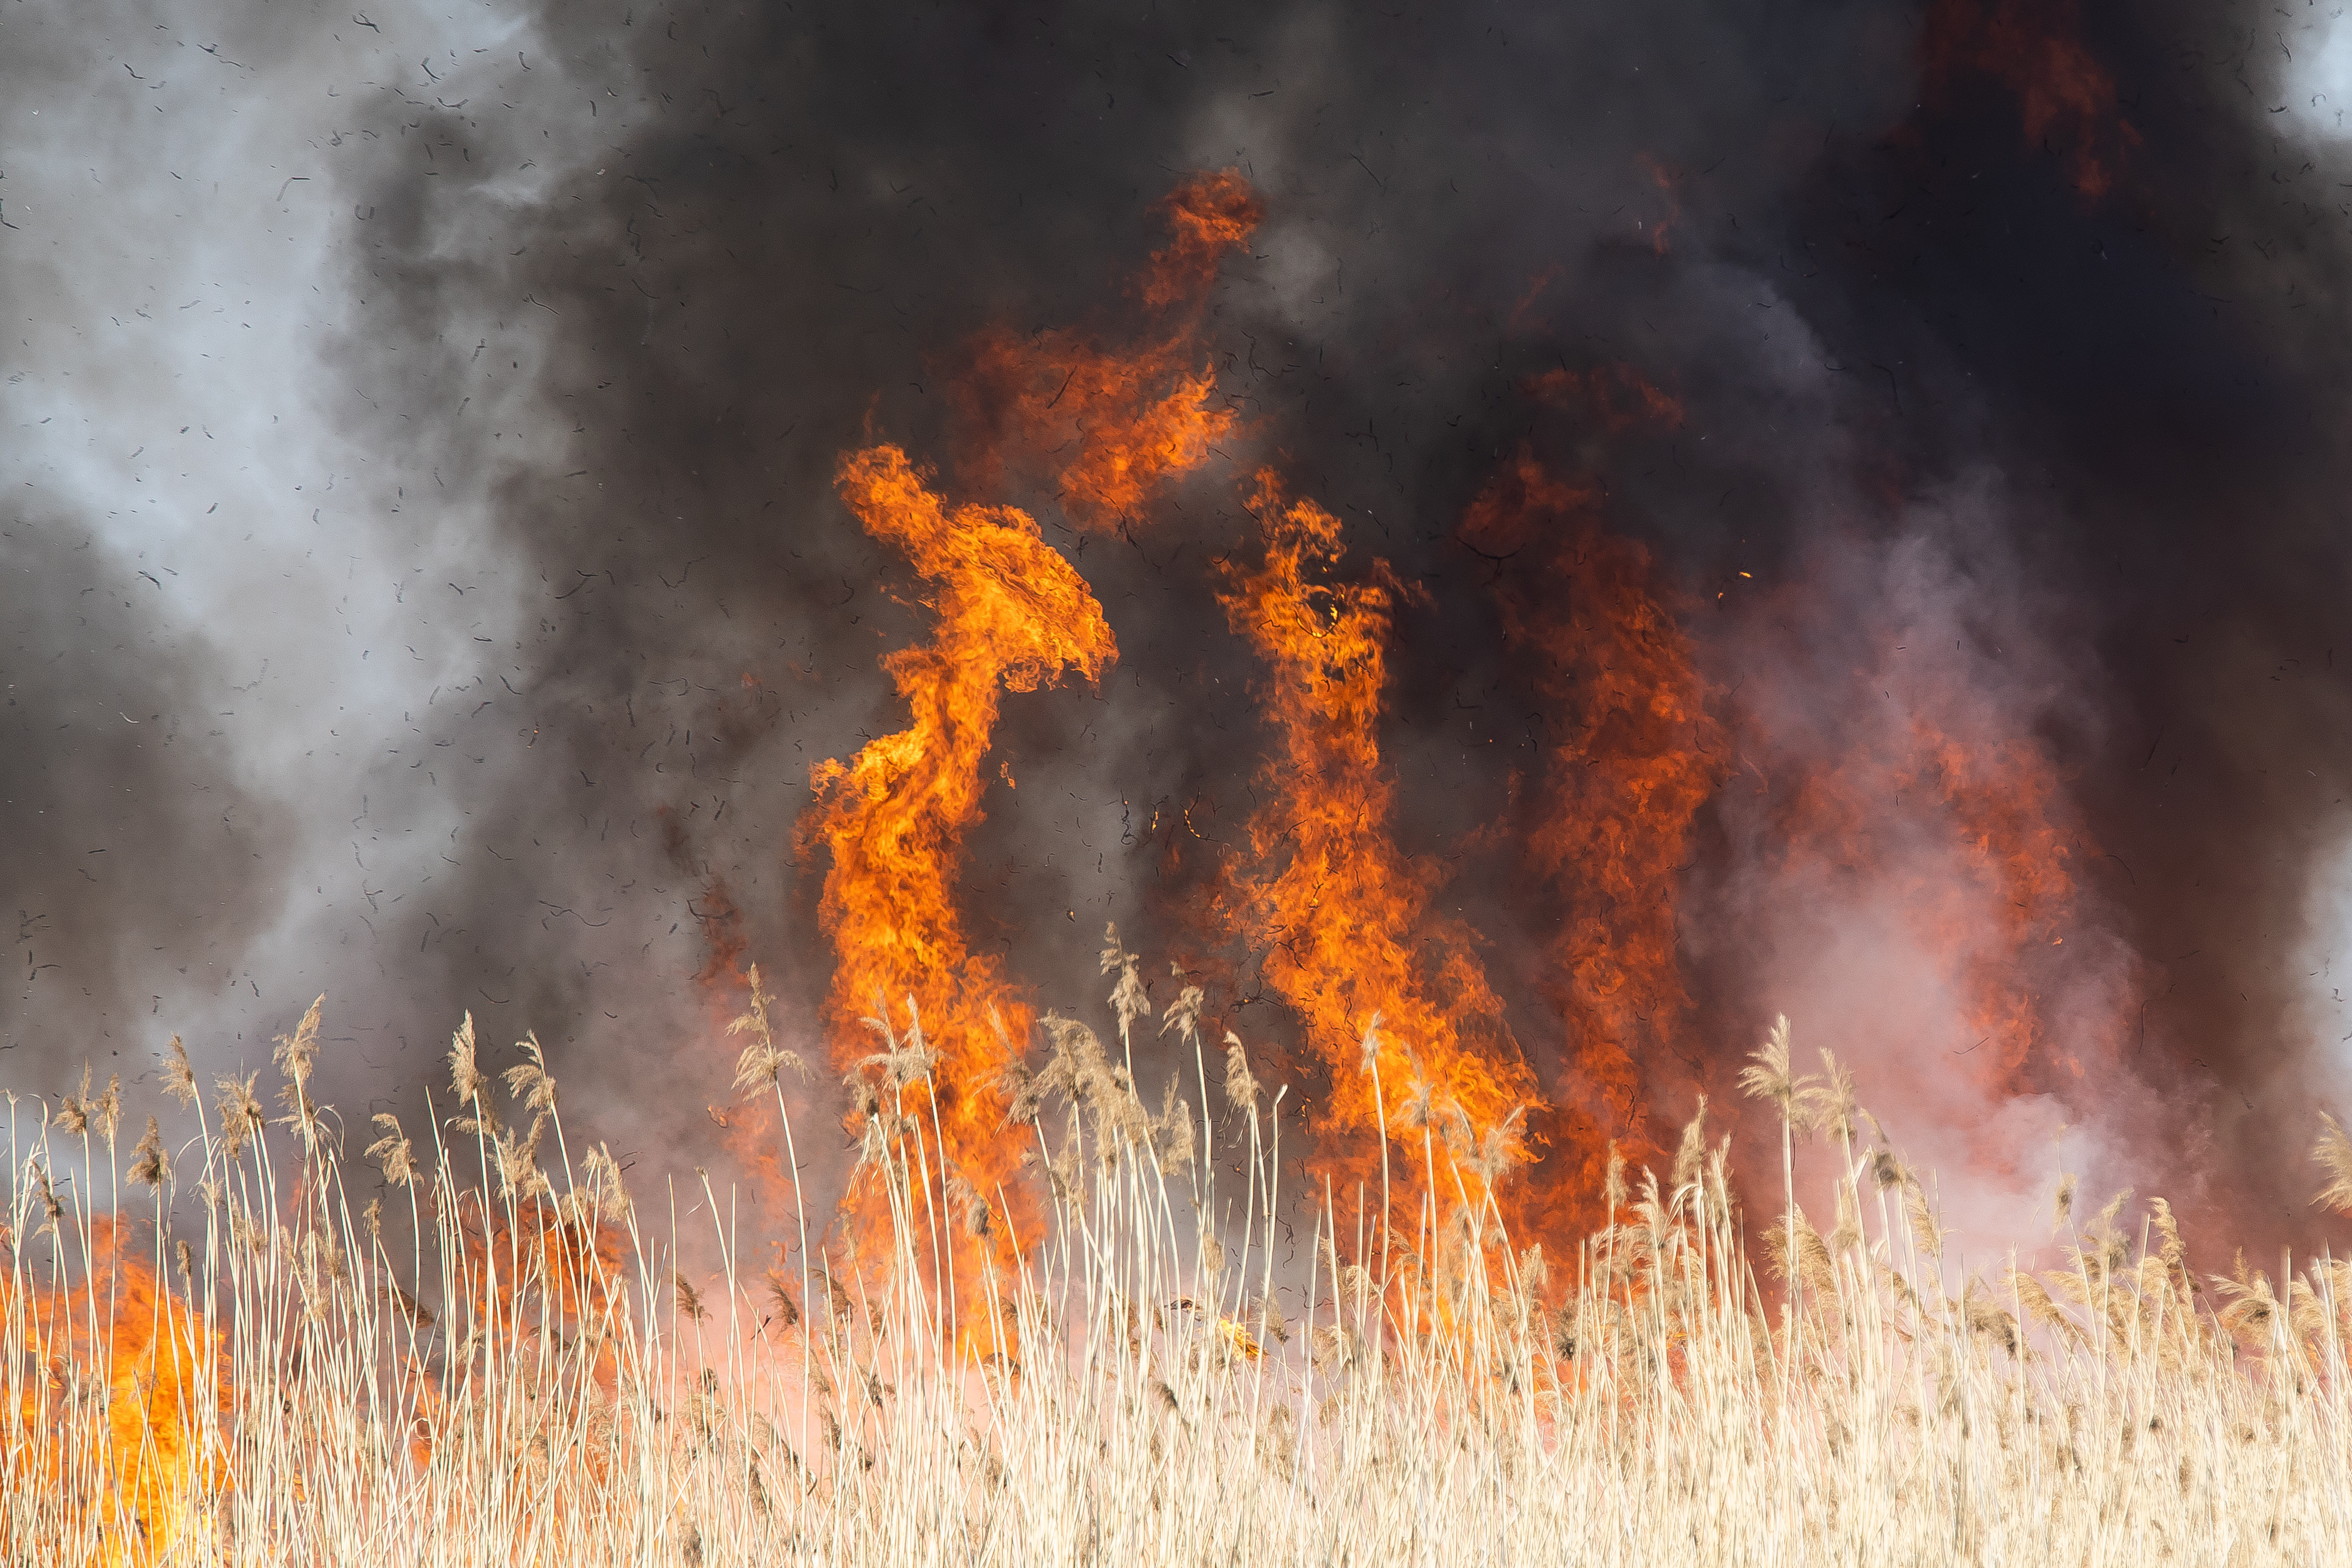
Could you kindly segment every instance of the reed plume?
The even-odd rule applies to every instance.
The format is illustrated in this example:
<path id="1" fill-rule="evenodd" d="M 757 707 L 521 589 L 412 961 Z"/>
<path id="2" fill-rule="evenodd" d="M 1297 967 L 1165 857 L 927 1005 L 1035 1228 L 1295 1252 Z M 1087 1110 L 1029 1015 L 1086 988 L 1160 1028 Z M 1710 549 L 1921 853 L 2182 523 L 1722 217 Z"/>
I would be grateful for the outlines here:
<path id="1" fill-rule="evenodd" d="M 2170 1206 L 2118 1193 L 2073 1235 L 2063 1268 L 2010 1267 L 1994 1285 L 1947 1257 L 1929 1176 L 1906 1169 L 1831 1056 L 1818 1082 L 1797 1077 L 1777 1023 L 1742 1086 L 1782 1113 L 1784 1139 L 1872 1127 L 1878 1145 L 1827 1174 L 1833 1231 L 1817 1233 L 1790 1176 L 1774 1222 L 1755 1227 L 1700 1111 L 1685 1128 L 1667 1181 L 1612 1152 L 1598 1179 L 1609 1222 L 1591 1238 L 1513 1237 L 1488 1203 L 1393 1216 L 1371 1194 L 1307 1188 L 1275 1145 L 1290 1121 L 1230 1036 L 1224 1129 L 1177 1083 L 1144 1115 L 1134 1075 L 1087 1023 L 1049 1014 L 1017 1135 L 1038 1143 L 1039 1228 L 1003 1236 L 1009 1213 L 887 1097 L 942 1067 L 912 1009 L 859 1069 L 881 1227 L 812 1239 L 805 1271 L 741 1265 L 743 1236 L 662 1226 L 601 1140 L 565 1158 L 562 1096 L 534 1036 L 494 1071 L 466 1025 L 448 1056 L 468 1140 L 414 1144 L 389 1111 L 352 1170 L 326 1107 L 298 1101 L 290 1127 L 264 1117 L 253 1075 L 224 1075 L 208 1107 L 173 1051 L 161 1086 L 197 1124 L 179 1155 L 193 1201 L 177 1213 L 167 1127 L 154 1115 L 126 1160 L 142 1228 L 99 1208 L 84 1151 L 110 1136 L 102 1092 L 25 1118 L 0 1225 L 0 1561 L 133 1568 L 285 1562 L 397 1563 L 1060 1560 L 1275 1562 L 2088 1562 L 2120 1540 L 2167 1542 L 2180 1561 L 2327 1562 L 2352 1464 L 2332 1435 L 2352 1427 L 2352 1266 L 2329 1257 L 2202 1276 Z M 1396 1131 L 1447 1142 L 1467 1179 L 1501 1180 L 1520 1155 L 1518 1116 L 1475 1127 L 1398 1043 L 1367 1030 L 1376 1067 L 1414 1074 Z M 281 1041 L 278 1065 L 294 1088 L 314 1082 L 315 1019 Z M 1160 1016 L 1163 1034 L 1193 1038 L 1209 1002 L 1191 985 Z M 1141 968 L 1120 948 L 1108 1016 L 1134 1021 Z M 977 1236 L 1003 1242 L 987 1280 L 950 1281 Z M 2342 1132 L 2331 1118 L 2313 1155 L 2326 1181 L 2344 1179 Z M 726 1207 L 705 1185 L 696 1224 Z M 737 1032 L 772 1042 L 773 1016 Z M 496 1089 L 522 1127 L 497 1124 Z"/>

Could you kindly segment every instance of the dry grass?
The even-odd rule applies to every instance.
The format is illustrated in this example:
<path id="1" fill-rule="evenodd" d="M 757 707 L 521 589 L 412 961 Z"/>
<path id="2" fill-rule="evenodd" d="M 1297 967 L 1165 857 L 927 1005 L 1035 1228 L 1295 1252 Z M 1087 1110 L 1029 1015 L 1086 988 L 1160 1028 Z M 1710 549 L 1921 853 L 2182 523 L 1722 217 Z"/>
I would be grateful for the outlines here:
<path id="1" fill-rule="evenodd" d="M 721 1197 L 698 1178 L 633 1200 L 610 1154 L 565 1143 L 552 1068 L 531 1042 L 501 1075 L 481 1068 L 469 1025 L 450 1056 L 457 1095 L 428 1132 L 380 1118 L 362 1164 L 348 1164 L 341 1124 L 308 1097 L 317 1015 L 279 1051 L 284 1115 L 268 1119 L 252 1080 L 225 1080 L 212 1109 L 173 1069 L 194 1134 L 174 1145 L 154 1124 L 121 1163 L 115 1092 L 59 1107 L 13 1099 L 0 1343 L 0 1547 L 9 1563 L 437 1564 L 1082 1563 L 2315 1563 L 2338 1560 L 2352 1530 L 2346 1353 L 2352 1273 L 2327 1260 L 2280 1280 L 2245 1267 L 2200 1283 L 2161 1204 L 2131 1228 L 2113 1203 L 2084 1227 L 2061 1204 L 2068 1267 L 2043 1274 L 1969 1269 L 1944 1253 L 1932 1194 L 1887 1148 L 1860 1147 L 1843 1073 L 1801 1079 L 1778 1030 L 1748 1086 L 1842 1146 L 1850 1178 L 1760 1203 L 1776 1280 L 1754 1276 L 1722 1147 L 1694 1126 L 1670 1176 L 1612 1179 L 1613 1223 L 1565 1257 L 1513 1249 L 1480 1193 L 1380 1224 L 1378 1193 L 1276 1194 L 1282 1111 L 1232 1046 L 1215 1095 L 1189 997 L 1174 1045 L 1196 1093 L 1150 1113 L 1084 1026 L 1061 1019 L 1018 1125 L 1051 1174 L 1046 1232 L 1014 1238 L 1024 1264 L 1011 1276 L 950 1283 L 957 1229 L 992 1218 L 915 1119 L 888 1115 L 901 1051 L 880 1057 L 865 1178 L 885 1185 L 893 1231 L 810 1254 L 803 1221 L 786 1268 L 745 1261 Z M 744 1082 L 772 1093 L 782 1064 L 761 1014 Z M 2338 1186 L 2349 1168 L 2333 1124 L 2320 1155 Z M 1139 1010 L 1114 996 L 1124 1044 Z"/>

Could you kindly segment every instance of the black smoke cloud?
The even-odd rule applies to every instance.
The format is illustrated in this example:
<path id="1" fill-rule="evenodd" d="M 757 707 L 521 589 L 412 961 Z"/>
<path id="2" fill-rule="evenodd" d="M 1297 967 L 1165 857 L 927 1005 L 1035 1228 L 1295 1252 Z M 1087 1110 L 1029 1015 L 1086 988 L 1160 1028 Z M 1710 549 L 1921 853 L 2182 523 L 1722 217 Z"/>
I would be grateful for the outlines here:
<path id="1" fill-rule="evenodd" d="M 738 942 L 806 1017 L 826 977 L 815 883 L 791 847 L 809 768 L 898 725 L 877 658 L 923 633 L 919 586 L 833 499 L 836 455 L 877 435 L 952 468 L 956 347 L 982 327 L 1120 329 L 1121 283 L 1158 241 L 1151 204 L 1189 170 L 1239 167 L 1265 196 L 1267 224 L 1222 273 L 1208 330 L 1244 438 L 1120 538 L 1079 533 L 1044 494 L 1013 493 L 1094 583 L 1122 646 L 1106 684 L 1010 699 L 999 747 L 1020 789 L 993 789 L 964 875 L 976 946 L 1006 951 L 1048 1001 L 1080 1002 L 1099 925 L 1201 960 L 1204 852 L 1169 837 L 1236 838 L 1262 751 L 1247 657 L 1225 632 L 1212 563 L 1253 540 L 1236 483 L 1265 461 L 1426 591 L 1402 612 L 1387 754 L 1406 786 L 1402 839 L 1455 865 L 1449 898 L 1488 934 L 1522 1047 L 1556 1071 L 1559 1028 L 1512 947 L 1528 915 L 1504 850 L 1465 850 L 1541 744 L 1528 673 L 1493 632 L 1493 571 L 1452 538 L 1466 502 L 1523 447 L 1603 488 L 1608 525 L 1647 540 L 1686 596 L 1721 689 L 1820 669 L 1820 696 L 1783 727 L 1838 738 L 1875 629 L 1931 622 L 1969 643 L 1948 672 L 2053 760 L 2095 969 L 2046 979 L 2052 1012 L 2124 988 L 2126 1071 L 2038 1105 L 1948 1105 L 1939 1152 L 1999 1121 L 2005 1159 L 2068 1121 L 2096 1129 L 2079 1156 L 2285 1234 L 2310 1094 L 2339 1089 L 2327 967 L 2348 782 L 2337 653 L 2342 154 L 2304 78 L 2207 13 L 2103 6 L 2042 24 L 2113 79 L 2113 101 L 2028 132 L 2037 83 L 1982 52 L 2012 7 L 1936 6 L 1344 7 L 561 7 L 478 16 L 116 10 L 12 24 L 7 290 L 25 320 L 8 392 L 21 497 L 10 512 L 12 811 L 39 797 L 5 859 L 31 976 L 10 1029 L 12 1083 L 56 1089 L 113 1029 L 150 1053 L 177 1027 L 213 1065 L 250 1064 L 317 991 L 330 992 L 337 1090 L 353 1103 L 410 1103 L 460 1010 L 501 1041 L 537 1030 L 582 1112 L 639 1151 L 705 1149 L 728 1075 L 698 971 Z M 1704 1017 L 1727 1065 L 1800 956 L 1742 932 L 1773 906 L 1736 814 L 1717 814 L 1685 912 Z M 1623 363 L 1680 400 L 1683 423 L 1612 432 L 1528 396 L 1532 376 Z M 97 882 L 74 859 L 110 830 L 141 873 Z M 107 707 L 172 735 L 168 748 L 91 729 Z M 1885 1047 L 1881 1082 L 1918 1075 L 1908 1048 Z M 1206 953 L 1247 998 L 1250 956 Z M 1278 1009 L 1234 1009 L 1279 1042 Z"/>

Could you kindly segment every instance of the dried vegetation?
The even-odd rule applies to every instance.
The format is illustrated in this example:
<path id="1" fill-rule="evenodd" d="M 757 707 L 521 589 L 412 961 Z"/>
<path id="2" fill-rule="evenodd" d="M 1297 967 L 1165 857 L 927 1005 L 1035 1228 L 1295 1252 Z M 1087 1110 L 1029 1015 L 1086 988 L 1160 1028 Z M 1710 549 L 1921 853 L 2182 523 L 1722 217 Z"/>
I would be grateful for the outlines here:
<path id="1" fill-rule="evenodd" d="M 1743 1084 L 1796 1140 L 1822 1135 L 1843 1169 L 1810 1219 L 1790 1178 L 1759 1211 L 1759 1275 L 1723 1142 L 1695 1117 L 1666 1176 L 1611 1163 L 1606 1228 L 1564 1254 L 1506 1239 L 1479 1161 L 1446 1197 L 1382 1220 L 1378 1189 L 1280 1193 L 1282 1113 L 1240 1040 L 1202 1041 L 1200 992 L 1187 986 L 1153 1037 L 1131 957 L 1114 952 L 1116 1051 L 1081 1021 L 1055 1017 L 1009 1095 L 1047 1198 L 1044 1233 L 1012 1238 L 1014 1272 L 956 1282 L 951 1233 L 1005 1223 L 1005 1207 L 940 1160 L 937 1136 L 899 1092 L 932 1069 L 919 1030 L 880 1029 L 858 1180 L 879 1184 L 890 1229 L 759 1254 L 699 1175 L 652 1205 L 606 1148 L 566 1144 L 552 1064 L 533 1040 L 493 1073 L 467 1022 L 427 1126 L 380 1115 L 357 1162 L 334 1112 L 310 1100 L 318 1009 L 278 1049 L 283 1116 L 267 1117 L 253 1078 L 226 1078 L 207 1107 L 176 1044 L 165 1083 L 195 1127 L 177 1143 L 153 1120 L 124 1157 L 120 1090 L 12 1104 L 0 1327 L 0 1548 L 7 1563 L 232 1564 L 1593 1563 L 2310 1563 L 2334 1560 L 2352 1531 L 2347 1415 L 2352 1269 L 2333 1260 L 2198 1275 L 2168 1207 L 2117 1196 L 2080 1224 L 2069 1180 L 2055 1207 L 2064 1267 L 2027 1272 L 1952 1255 L 1931 1187 L 1883 1143 L 1836 1062 L 1801 1074 L 1781 1024 Z M 786 1101 L 764 996 L 745 1021 L 744 1088 Z M 2352 1204 L 2352 1147 L 2331 1120 L 2316 1150 L 2330 1207 Z M 1130 1064 L 1142 1041 L 1186 1083 L 1148 1108 Z"/>

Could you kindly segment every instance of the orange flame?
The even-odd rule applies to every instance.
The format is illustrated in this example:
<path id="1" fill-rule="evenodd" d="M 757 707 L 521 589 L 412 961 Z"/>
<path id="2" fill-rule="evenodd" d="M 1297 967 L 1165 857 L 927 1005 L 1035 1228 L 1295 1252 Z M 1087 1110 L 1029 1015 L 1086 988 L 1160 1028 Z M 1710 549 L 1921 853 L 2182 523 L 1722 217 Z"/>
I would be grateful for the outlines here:
<path id="1" fill-rule="evenodd" d="M 520 1337 L 550 1323 L 570 1331 L 604 1306 L 618 1280 L 624 1236 L 619 1226 L 580 1203 L 531 1198 L 517 1206 L 510 1218 L 474 1192 L 461 1195 L 453 1216 L 465 1249 L 455 1268 L 462 1296 L 488 1337 Z M 597 1378 L 609 1388 L 616 1367 L 608 1350 L 596 1364 Z"/>
<path id="2" fill-rule="evenodd" d="M 1391 837 L 1395 782 L 1381 763 L 1376 729 L 1386 678 L 1386 649 L 1397 586 L 1383 562 L 1362 582 L 1332 580 L 1343 553 L 1339 519 L 1309 500 L 1286 502 L 1273 474 L 1262 471 L 1250 506 L 1266 537 L 1264 561 L 1254 569 L 1228 562 L 1221 600 L 1234 626 L 1269 664 L 1262 706 L 1277 740 L 1259 776 L 1274 793 L 1247 825 L 1253 861 L 1223 896 L 1254 945 L 1264 944 L 1266 985 L 1298 1013 L 1309 1050 L 1330 1069 L 1331 1085 L 1317 1129 L 1326 1158 L 1350 1159 L 1352 1178 L 1376 1159 L 1381 1122 L 1414 1154 L 1391 1176 L 1399 1210 L 1408 1217 L 1433 1190 L 1444 1213 L 1465 1195 L 1476 1201 L 1517 1154 L 1513 1113 L 1538 1106 L 1539 1097 L 1465 931 L 1433 911 L 1438 868 L 1403 854 Z M 1376 1012 L 1381 1020 L 1370 1072 L 1366 1071 L 1360 1042 Z"/>
<path id="3" fill-rule="evenodd" d="M 729 1022 L 739 1014 L 751 980 L 747 967 L 751 946 L 743 914 L 724 874 L 703 868 L 700 904 L 688 906 L 702 927 L 707 959 L 695 977 L 708 1006 L 714 1036 L 723 1036 Z M 785 1171 L 780 1108 L 771 1098 L 757 1096 L 730 1103 L 707 1103 L 705 1112 L 718 1131 L 721 1145 L 779 1214 L 792 1206 L 793 1182 Z M 665 807 L 656 810 L 673 855 L 684 861 L 687 839 L 674 813 Z"/>
<path id="4" fill-rule="evenodd" d="M 1187 180 L 1159 204 L 1172 235 L 1134 287 L 1152 322 L 1142 342 L 1113 350 L 1087 335 L 1046 331 L 1026 339 L 1000 327 L 979 335 L 957 387 L 966 452 L 959 469 L 975 492 L 1001 493 L 1008 467 L 1028 477 L 1042 469 L 1065 512 L 1081 527 L 1103 532 L 1132 524 L 1153 488 L 1202 463 L 1237 421 L 1234 409 L 1211 407 L 1215 376 L 1198 330 L 1224 253 L 1244 244 L 1263 216 L 1258 198 L 1236 172 L 1230 170 Z"/>
<path id="5" fill-rule="evenodd" d="M 890 654 L 884 664 L 910 709 L 909 727 L 812 769 L 816 800 L 800 829 L 801 853 L 830 855 L 819 915 L 837 954 L 825 1014 L 835 1064 L 854 1072 L 881 1048 L 863 1021 L 877 1009 L 898 1030 L 917 1019 L 934 1060 L 926 1076 L 895 1085 L 898 1105 L 874 1105 L 939 1142 L 938 1201 L 961 1221 L 951 1227 L 965 1347 L 985 1352 L 991 1340 L 973 1307 L 982 1276 L 1017 1234 L 1034 1234 L 1035 1197 L 1018 1176 L 1000 1082 L 1031 1029 L 1031 1011 L 994 956 L 970 953 L 951 890 L 966 832 L 982 820 L 982 769 L 1003 691 L 1029 692 L 1074 672 L 1096 681 L 1117 653 L 1109 626 L 1084 580 L 1018 507 L 946 502 L 898 446 L 881 444 L 845 455 L 835 476 L 844 499 L 871 536 L 898 547 L 929 583 L 937 624 L 930 643 Z M 1223 254 L 1245 240 L 1262 215 L 1255 193 L 1234 171 L 1188 180 L 1160 204 L 1172 235 L 1135 287 L 1152 324 L 1139 345 L 1114 351 L 1087 334 L 1023 340 L 1000 329 L 980 336 L 956 391 L 964 427 L 959 474 L 969 489 L 995 493 L 1011 472 L 1045 476 L 1072 520 L 1097 530 L 1132 522 L 1152 489 L 1202 464 L 1237 415 L 1210 406 L 1214 377 L 1198 335 Z M 855 1220 L 873 1223 L 871 1185 L 849 1200 Z"/>
<path id="6" fill-rule="evenodd" d="M 1648 232 L 1653 253 L 1663 258 L 1670 249 L 1670 232 L 1682 217 L 1680 202 L 1676 191 L 1679 179 L 1657 160 L 1643 153 L 1636 160 L 1664 196 L 1668 211 L 1666 215 L 1652 224 Z"/>
<path id="7" fill-rule="evenodd" d="M 1573 1236 L 1594 1228 L 1609 1137 L 1636 1165 L 1658 1159 L 1647 1113 L 1667 1074 L 1688 1084 L 1675 1060 L 1688 1053 L 1689 999 L 1677 962 L 1676 889 L 1698 812 L 1722 781 L 1727 752 L 1688 639 L 1654 587 L 1647 550 L 1598 528 L 1594 497 L 1552 477 L 1525 452 L 1468 508 L 1457 537 L 1487 557 L 1523 557 L 1517 570 L 1497 576 L 1496 594 L 1507 643 L 1529 659 L 1546 721 L 1543 764 L 1524 801 L 1532 821 L 1522 841 L 1528 870 L 1563 908 L 1547 951 L 1547 991 L 1569 1025 L 1570 1081 L 1562 1092 L 1590 1117 L 1590 1126 L 1538 1171 L 1546 1230 Z"/>
<path id="8" fill-rule="evenodd" d="M 1656 423 L 1671 428 L 1679 427 L 1685 416 L 1680 402 L 1622 362 L 1611 362 L 1580 373 L 1559 368 L 1528 379 L 1523 388 L 1531 396 L 1558 408 L 1597 414 L 1610 434 L 1622 434 L 1643 423 Z"/>
<path id="9" fill-rule="evenodd" d="M 204 1502 L 223 1479 L 217 1448 L 204 1437 L 207 1414 L 216 1422 L 229 1411 L 228 1385 L 222 1347 L 184 1302 L 160 1286 L 152 1264 L 122 1249 L 120 1223 L 99 1216 L 91 1220 L 92 1263 L 89 1276 L 69 1289 L 37 1293 L 26 1303 L 27 1353 L 48 1369 L 47 1383 L 31 1382 L 21 1397 L 5 1460 L 11 1485 L 28 1496 L 42 1489 L 90 1513 L 69 1516 L 69 1524 L 94 1534 L 101 1563 L 139 1567 L 163 1561 L 198 1532 Z M 73 1419 L 62 1406 L 103 1402 L 103 1424 Z M 101 1372 L 103 1387 L 72 1387 L 69 1381 L 86 1367 Z M 6 1280 L 0 1278 L 0 1319 L 17 1316 Z M 28 1459 L 41 1479 L 16 1473 Z"/>
<path id="10" fill-rule="evenodd" d="M 884 664 L 911 711 L 908 728 L 871 742 L 847 765 L 829 759 L 812 769 L 816 799 L 801 829 L 804 854 L 821 846 L 831 855 L 819 913 L 838 956 L 826 1010 L 835 1065 L 850 1071 L 881 1047 L 861 1021 L 879 1009 L 903 1030 L 910 998 L 927 1043 L 940 1057 L 929 1078 L 906 1085 L 909 1113 L 924 1124 L 936 1113 L 943 1155 L 991 1206 L 1010 1203 L 1016 1230 L 1034 1217 L 1013 1163 L 1018 1140 L 1000 1135 L 1007 1103 L 996 1085 L 1032 1019 L 993 956 L 969 953 L 952 891 L 965 832 L 982 819 L 982 768 L 1003 690 L 1024 692 L 1058 682 L 1070 670 L 1095 681 L 1117 653 L 1108 622 L 1078 572 L 1043 540 L 1036 522 L 1014 507 L 945 504 L 898 447 L 884 444 L 845 455 L 836 475 L 843 498 L 872 536 L 900 548 L 930 583 L 937 626 L 929 643 L 889 654 Z"/>

